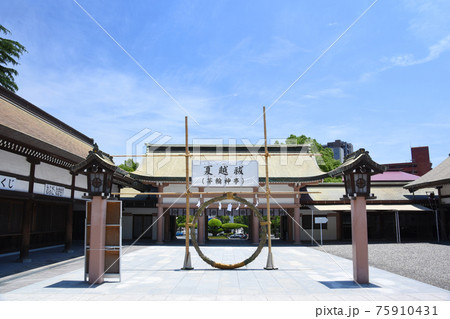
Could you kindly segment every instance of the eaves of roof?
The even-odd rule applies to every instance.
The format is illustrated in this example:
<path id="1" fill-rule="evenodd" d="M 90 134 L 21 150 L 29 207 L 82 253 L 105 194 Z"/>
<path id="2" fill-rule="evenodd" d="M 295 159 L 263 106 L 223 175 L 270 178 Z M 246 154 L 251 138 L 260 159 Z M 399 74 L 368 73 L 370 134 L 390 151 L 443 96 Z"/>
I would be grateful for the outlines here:
<path id="1" fill-rule="evenodd" d="M 412 192 L 418 189 L 425 188 L 441 186 L 446 184 L 450 184 L 450 155 L 441 163 L 436 167 L 425 174 L 418 179 L 404 186 L 407 189 Z"/>
<path id="2" fill-rule="evenodd" d="M 371 159 L 368 152 L 363 149 L 359 149 L 359 150 L 349 155 L 345 158 L 344 163 L 335 169 L 327 173 L 330 177 L 341 176 L 347 171 L 351 170 L 360 166 L 361 165 L 365 165 L 373 171 L 372 174 L 382 173 L 382 172 L 386 171 L 386 167 L 377 163 Z"/>
<path id="3" fill-rule="evenodd" d="M 12 93 L 0 87 L 0 112 L 2 115 L 0 118 L 0 135 L 8 139 L 22 142 L 31 147 L 47 152 L 51 155 L 59 156 L 74 162 L 78 162 L 86 157 L 93 144 L 93 139 L 89 138 L 66 124 L 50 115 L 27 101 Z"/>

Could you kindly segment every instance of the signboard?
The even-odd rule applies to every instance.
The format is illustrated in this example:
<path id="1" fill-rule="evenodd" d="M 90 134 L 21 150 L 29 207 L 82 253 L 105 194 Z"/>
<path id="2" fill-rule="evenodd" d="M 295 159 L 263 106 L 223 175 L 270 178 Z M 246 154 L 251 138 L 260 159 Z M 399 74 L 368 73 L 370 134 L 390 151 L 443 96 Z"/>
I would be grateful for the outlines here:
<path id="1" fill-rule="evenodd" d="M 327 217 L 315 217 L 315 223 L 318 224 L 323 224 L 328 222 L 328 221 Z"/>
<path id="2" fill-rule="evenodd" d="M 45 184 L 45 190 L 44 188 L 45 194 L 45 195 L 61 197 L 65 196 L 64 195 L 65 188 L 64 187 L 47 184 Z"/>
<path id="3" fill-rule="evenodd" d="M 201 187 L 259 187 L 258 162 L 256 161 L 239 161 L 235 162 L 217 161 L 200 161 L 202 162 L 195 161 L 192 165 L 192 186 Z"/>
<path id="4" fill-rule="evenodd" d="M 0 189 L 10 190 L 14 190 L 15 188 L 15 186 L 16 178 L 5 176 L 0 175 Z"/>
<path id="5" fill-rule="evenodd" d="M 322 224 L 324 224 L 328 222 L 328 221 L 327 217 L 315 217 L 315 222 L 316 224 L 320 224 L 320 234 L 321 246 L 323 243 L 322 228 Z"/>

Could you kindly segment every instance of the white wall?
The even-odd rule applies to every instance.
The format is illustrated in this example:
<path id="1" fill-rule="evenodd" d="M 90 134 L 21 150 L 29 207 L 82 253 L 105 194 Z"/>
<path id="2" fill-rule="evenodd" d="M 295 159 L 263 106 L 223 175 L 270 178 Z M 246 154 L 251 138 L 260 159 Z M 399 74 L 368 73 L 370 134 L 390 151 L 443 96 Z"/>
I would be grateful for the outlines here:
<path id="1" fill-rule="evenodd" d="M 30 163 L 26 161 L 26 157 L 12 153 L 0 149 L 0 170 L 4 172 L 3 176 L 10 177 L 8 173 L 21 175 L 28 177 L 30 174 Z M 13 191 L 24 192 L 28 192 L 29 186 L 29 182 L 27 181 L 20 180 L 16 178 L 14 185 Z"/>
<path id="2" fill-rule="evenodd" d="M 441 196 L 450 196 L 450 185 L 443 185 L 442 189 L 440 190 Z M 450 198 L 443 198 L 442 201 L 443 204 L 450 204 Z"/>
<path id="3" fill-rule="evenodd" d="M 88 176 L 79 174 L 80 175 L 76 175 L 75 182 L 75 187 L 77 187 L 87 189 L 87 177 Z"/>
<path id="4" fill-rule="evenodd" d="M 61 168 L 56 166 L 41 162 L 41 163 L 35 166 L 35 178 L 40 179 L 51 181 L 58 183 L 64 184 L 70 187 L 72 183 L 72 176 L 69 170 Z"/>
<path id="5" fill-rule="evenodd" d="M 26 157 L 12 153 L 0 149 L 0 170 L 2 171 L 25 176 L 29 176 L 30 172 L 30 163 L 26 161 Z"/>
<path id="6" fill-rule="evenodd" d="M 328 213 L 335 213 L 331 212 L 314 211 L 314 217 L 318 215 L 327 215 L 328 221 L 327 225 L 327 229 L 322 229 L 322 238 L 325 242 L 325 240 L 337 240 L 337 220 L 336 216 L 329 216 Z M 309 241 L 312 239 L 304 232 L 306 231 L 311 236 L 311 229 L 301 230 L 301 241 Z M 313 234 L 313 238 L 320 243 L 320 229 L 314 229 Z M 311 213 L 306 213 L 302 212 L 303 216 L 306 215 L 311 215 Z M 294 223 L 294 227 L 299 227 Z M 314 218 L 313 222 L 314 224 Z"/>

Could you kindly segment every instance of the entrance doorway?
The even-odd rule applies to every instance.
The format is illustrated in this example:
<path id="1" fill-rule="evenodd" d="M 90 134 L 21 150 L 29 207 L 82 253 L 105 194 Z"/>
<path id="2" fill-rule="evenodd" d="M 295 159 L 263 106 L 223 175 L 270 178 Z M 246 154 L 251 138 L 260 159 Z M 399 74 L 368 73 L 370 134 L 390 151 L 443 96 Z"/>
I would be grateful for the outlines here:
<path id="1" fill-rule="evenodd" d="M 137 239 L 138 238 L 142 235 L 141 239 L 152 239 L 152 231 L 150 228 L 147 232 L 146 230 L 152 225 L 152 215 L 133 215 L 133 239 Z"/>

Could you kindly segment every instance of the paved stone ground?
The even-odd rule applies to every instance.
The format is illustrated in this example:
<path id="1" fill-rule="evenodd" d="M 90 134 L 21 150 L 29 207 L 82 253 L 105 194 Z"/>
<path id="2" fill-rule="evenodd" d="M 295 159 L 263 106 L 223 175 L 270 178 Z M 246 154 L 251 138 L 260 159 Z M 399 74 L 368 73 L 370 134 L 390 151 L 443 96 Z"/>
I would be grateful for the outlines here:
<path id="1" fill-rule="evenodd" d="M 74 242 L 74 244 L 69 252 L 64 252 L 64 245 L 60 245 L 41 249 L 31 250 L 29 256 L 29 261 L 25 262 L 18 262 L 19 253 L 1 255 L 0 260 L 0 294 L 14 290 L 37 282 L 73 271 L 75 269 L 82 269 L 84 266 L 84 246 L 82 242 Z M 121 251 L 135 251 L 147 246 L 145 245 L 124 245 Z"/>
<path id="2" fill-rule="evenodd" d="M 63 264 L 69 268 L 60 272 L 57 265 L 53 265 L 53 269 L 41 268 L 24 273 L 7 276 L 0 280 L 0 300 L 11 301 L 97 301 L 135 300 L 184 301 L 239 301 L 243 300 L 252 301 L 397 301 L 450 301 L 450 291 L 416 281 L 375 268 L 370 269 L 370 284 L 359 286 L 352 281 L 352 261 L 330 255 L 309 247 L 299 246 L 273 246 L 274 261 L 279 270 L 264 270 L 267 259 L 267 247 L 253 263 L 237 270 L 219 270 L 211 267 L 202 261 L 195 251 L 191 248 L 193 270 L 187 271 L 181 270 L 185 248 L 181 246 L 153 246 L 137 247 L 122 257 L 122 282 L 111 280 L 103 284 L 91 286 L 83 281 L 83 269 L 79 262 L 82 258 Z M 216 261 L 226 263 L 233 263 L 244 260 L 256 249 L 251 246 L 240 246 L 230 247 L 208 246 L 201 249 L 207 256 Z M 20 286 L 8 286 L 21 282 Z"/>
<path id="3" fill-rule="evenodd" d="M 434 243 L 392 243 L 369 244 L 369 265 L 375 267 L 403 276 L 449 290 L 450 290 L 450 242 L 440 244 Z M 316 249 L 330 253 L 337 256 L 352 259 L 352 247 L 350 243 L 348 244 L 328 244 L 323 246 L 323 249 L 317 246 Z"/>

